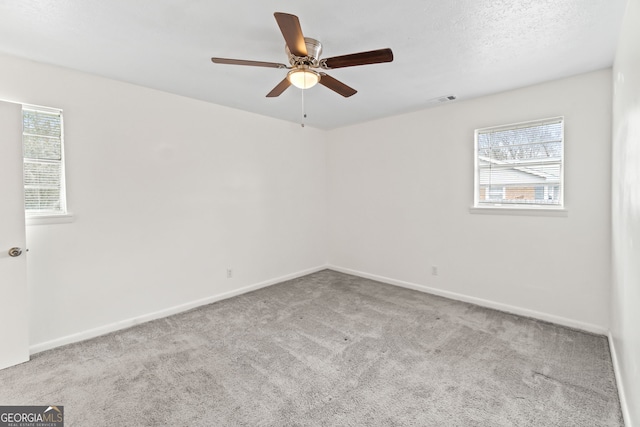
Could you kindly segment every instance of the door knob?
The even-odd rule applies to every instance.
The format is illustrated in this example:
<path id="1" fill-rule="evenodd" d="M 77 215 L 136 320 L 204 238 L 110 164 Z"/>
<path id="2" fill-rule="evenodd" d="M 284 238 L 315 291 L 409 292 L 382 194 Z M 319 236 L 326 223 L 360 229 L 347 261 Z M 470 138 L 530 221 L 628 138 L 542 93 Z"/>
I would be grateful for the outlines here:
<path id="1" fill-rule="evenodd" d="M 12 257 L 17 257 L 21 255 L 22 253 L 22 249 L 17 247 L 12 247 L 14 248 L 9 249 L 8 254 Z"/>

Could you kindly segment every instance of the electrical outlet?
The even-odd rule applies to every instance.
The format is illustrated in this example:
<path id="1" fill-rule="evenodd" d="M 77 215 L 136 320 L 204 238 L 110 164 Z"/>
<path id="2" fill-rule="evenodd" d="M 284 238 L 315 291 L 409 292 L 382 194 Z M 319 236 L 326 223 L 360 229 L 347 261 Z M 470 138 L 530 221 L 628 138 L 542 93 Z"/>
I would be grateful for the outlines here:
<path id="1" fill-rule="evenodd" d="M 431 270 L 432 275 L 437 276 L 438 274 L 438 268 L 437 266 L 433 266 L 432 265 Z"/>
<path id="2" fill-rule="evenodd" d="M 229 279 L 233 277 L 233 270 L 229 268 L 225 271 L 227 271 L 227 278 Z"/>

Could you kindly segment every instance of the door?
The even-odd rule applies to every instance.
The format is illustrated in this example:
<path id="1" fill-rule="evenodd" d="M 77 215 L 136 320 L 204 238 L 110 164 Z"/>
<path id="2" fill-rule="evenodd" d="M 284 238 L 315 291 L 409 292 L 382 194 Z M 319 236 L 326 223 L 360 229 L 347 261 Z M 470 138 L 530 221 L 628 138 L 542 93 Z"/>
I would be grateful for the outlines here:
<path id="1" fill-rule="evenodd" d="M 29 359 L 29 345 L 28 330 L 29 312 L 26 270 L 24 196 L 22 162 L 22 108 L 20 104 L 0 102 L 0 369 L 24 362 Z"/>

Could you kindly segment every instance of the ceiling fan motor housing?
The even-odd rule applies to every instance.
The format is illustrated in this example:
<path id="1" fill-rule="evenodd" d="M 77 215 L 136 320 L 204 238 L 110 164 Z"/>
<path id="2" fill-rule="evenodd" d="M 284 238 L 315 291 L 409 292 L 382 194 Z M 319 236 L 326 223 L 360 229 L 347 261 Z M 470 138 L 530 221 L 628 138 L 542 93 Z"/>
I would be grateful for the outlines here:
<path id="1" fill-rule="evenodd" d="M 287 55 L 289 59 L 290 64 L 294 67 L 301 65 L 306 65 L 312 67 L 319 67 L 319 59 L 321 55 L 322 51 L 322 46 L 321 42 L 312 38 L 304 37 L 306 49 L 307 49 L 307 56 L 303 57 L 299 57 L 292 54 L 287 46 L 285 44 L 285 50 Z"/>

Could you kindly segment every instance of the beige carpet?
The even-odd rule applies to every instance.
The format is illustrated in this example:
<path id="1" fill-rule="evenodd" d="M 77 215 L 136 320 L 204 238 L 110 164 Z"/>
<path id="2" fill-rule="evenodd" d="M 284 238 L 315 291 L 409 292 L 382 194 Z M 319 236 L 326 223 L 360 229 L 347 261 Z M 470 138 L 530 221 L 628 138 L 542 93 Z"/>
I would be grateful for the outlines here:
<path id="1" fill-rule="evenodd" d="M 537 426 L 622 426 L 622 420 L 606 338 L 326 270 L 308 276 L 92 340 L 36 354 L 30 362 L 0 371 L 0 405 L 63 405 L 67 426 Z"/>

